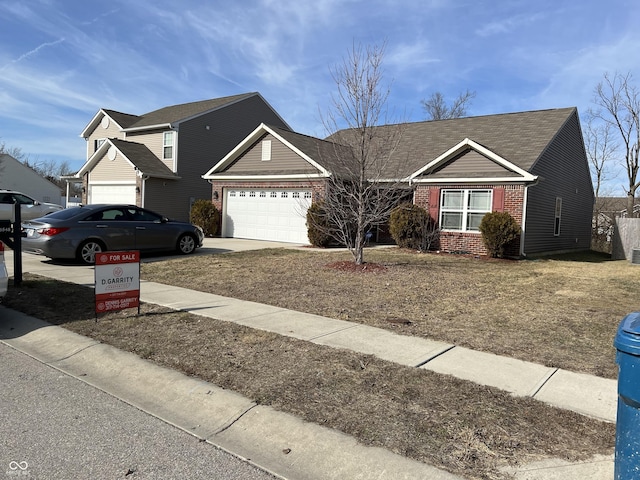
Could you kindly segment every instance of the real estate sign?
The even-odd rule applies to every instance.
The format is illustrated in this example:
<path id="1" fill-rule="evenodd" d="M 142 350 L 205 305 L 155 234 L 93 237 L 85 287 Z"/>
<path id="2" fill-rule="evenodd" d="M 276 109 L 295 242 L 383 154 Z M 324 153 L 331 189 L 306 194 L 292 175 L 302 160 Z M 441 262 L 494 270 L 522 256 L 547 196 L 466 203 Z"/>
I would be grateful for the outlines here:
<path id="1" fill-rule="evenodd" d="M 129 308 L 139 307 L 140 289 L 140 256 L 139 251 L 123 251 L 121 252 L 107 252 L 97 253 L 95 259 L 95 290 L 96 314 Z"/>

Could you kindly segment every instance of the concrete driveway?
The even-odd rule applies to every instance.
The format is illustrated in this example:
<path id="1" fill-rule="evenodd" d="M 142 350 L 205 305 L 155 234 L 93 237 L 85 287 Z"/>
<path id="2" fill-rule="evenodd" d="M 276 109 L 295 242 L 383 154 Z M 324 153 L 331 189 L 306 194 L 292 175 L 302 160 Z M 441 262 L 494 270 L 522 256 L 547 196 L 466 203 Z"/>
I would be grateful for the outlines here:
<path id="1" fill-rule="evenodd" d="M 299 244 L 256 240 L 229 238 L 219 238 L 205 238 L 202 247 L 197 249 L 194 255 L 199 255 L 218 254 L 272 248 L 300 248 L 305 245 Z M 68 261 L 54 262 L 46 257 L 24 253 L 22 256 L 23 266 L 23 271 L 37 273 L 38 267 L 44 263 L 49 264 L 53 263 L 62 265 L 77 266 L 82 266 L 70 260 Z M 173 258 L 180 258 L 179 254 L 149 254 L 142 257 L 142 262 L 155 262 Z M 5 261 L 9 276 L 13 276 L 14 268 L 13 251 L 6 246 L 5 253 Z"/>
<path id="2" fill-rule="evenodd" d="M 219 238 L 205 238 L 204 241 L 203 247 L 196 251 L 202 253 L 222 253 L 273 248 L 299 248 L 305 246 L 301 244 L 256 240 L 229 238 Z"/>

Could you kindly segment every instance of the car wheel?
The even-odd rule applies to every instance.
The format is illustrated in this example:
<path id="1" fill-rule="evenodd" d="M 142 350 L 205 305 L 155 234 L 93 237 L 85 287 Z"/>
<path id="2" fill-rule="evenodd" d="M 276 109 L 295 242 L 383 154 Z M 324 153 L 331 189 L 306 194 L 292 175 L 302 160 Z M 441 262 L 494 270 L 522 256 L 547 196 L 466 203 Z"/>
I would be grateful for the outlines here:
<path id="1" fill-rule="evenodd" d="M 95 262 L 95 255 L 105 250 L 104 246 L 101 242 L 93 240 L 87 240 L 81 244 L 78 250 L 77 256 L 78 260 L 87 265 L 93 265 Z"/>
<path id="2" fill-rule="evenodd" d="M 184 234 L 179 237 L 177 245 L 177 249 L 179 253 L 184 254 L 190 254 L 194 252 L 196 248 L 196 243 L 195 239 L 192 235 L 188 234 Z"/>

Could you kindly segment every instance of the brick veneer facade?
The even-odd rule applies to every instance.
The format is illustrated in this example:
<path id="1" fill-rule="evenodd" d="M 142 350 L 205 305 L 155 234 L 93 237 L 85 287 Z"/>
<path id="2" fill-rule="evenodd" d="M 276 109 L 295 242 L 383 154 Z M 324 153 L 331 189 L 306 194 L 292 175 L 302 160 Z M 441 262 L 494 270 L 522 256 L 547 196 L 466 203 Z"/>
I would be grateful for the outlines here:
<path id="1" fill-rule="evenodd" d="M 418 184 L 414 194 L 414 203 L 426 209 L 437 224 L 439 217 L 439 206 L 440 192 L 443 188 L 450 189 L 494 189 L 494 200 L 493 211 L 507 211 L 521 227 L 522 223 L 524 198 L 524 185 L 447 185 L 446 187 L 433 185 L 424 185 Z M 480 233 L 472 232 L 460 232 L 440 231 L 439 240 L 433 247 L 445 252 L 468 253 L 479 255 L 484 255 L 488 254 Z M 520 256 L 520 236 L 508 248 L 505 256 L 516 257 Z"/>

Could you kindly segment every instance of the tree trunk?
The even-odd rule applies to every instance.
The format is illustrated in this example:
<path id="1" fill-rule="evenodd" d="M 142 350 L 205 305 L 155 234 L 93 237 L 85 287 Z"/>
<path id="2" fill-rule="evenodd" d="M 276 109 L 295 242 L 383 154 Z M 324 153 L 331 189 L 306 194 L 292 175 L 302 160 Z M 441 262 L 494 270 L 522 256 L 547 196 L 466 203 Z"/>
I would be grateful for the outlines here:
<path id="1" fill-rule="evenodd" d="M 635 198 L 634 192 L 630 191 L 627 195 L 627 218 L 633 218 L 637 216 L 634 212 Z"/>

